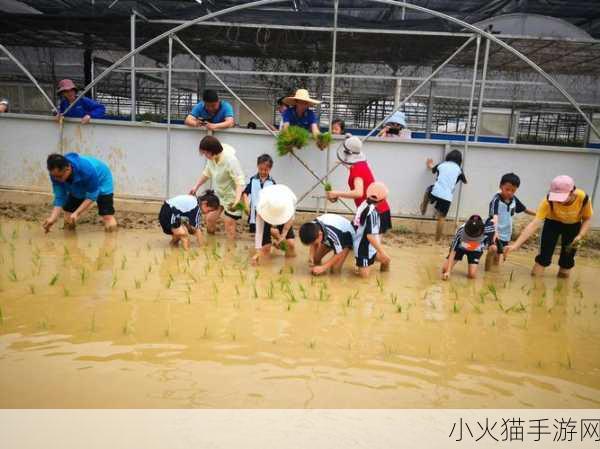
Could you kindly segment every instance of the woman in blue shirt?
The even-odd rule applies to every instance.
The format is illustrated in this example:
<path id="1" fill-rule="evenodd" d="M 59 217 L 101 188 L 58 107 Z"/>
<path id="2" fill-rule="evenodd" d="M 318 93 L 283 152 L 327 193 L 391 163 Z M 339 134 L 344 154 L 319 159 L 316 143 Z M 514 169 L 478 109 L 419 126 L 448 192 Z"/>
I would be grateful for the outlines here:
<path id="1" fill-rule="evenodd" d="M 298 89 L 294 96 L 286 97 L 283 101 L 288 107 L 282 114 L 282 125 L 281 130 L 285 129 L 291 125 L 301 127 L 309 131 L 316 140 L 320 133 L 319 124 L 319 119 L 316 113 L 309 107 L 320 103 L 321 102 L 310 98 L 309 92 L 305 89 Z"/>
<path id="2" fill-rule="evenodd" d="M 97 119 L 105 118 L 105 106 L 85 96 L 79 99 L 65 115 L 65 112 L 77 98 L 77 88 L 71 79 L 62 79 L 58 85 L 58 93 L 62 95 L 63 98 L 60 103 L 59 110 L 60 111 L 59 118 L 63 116 L 75 118 L 81 118 L 81 123 L 86 124 L 90 122 L 92 118 Z"/>

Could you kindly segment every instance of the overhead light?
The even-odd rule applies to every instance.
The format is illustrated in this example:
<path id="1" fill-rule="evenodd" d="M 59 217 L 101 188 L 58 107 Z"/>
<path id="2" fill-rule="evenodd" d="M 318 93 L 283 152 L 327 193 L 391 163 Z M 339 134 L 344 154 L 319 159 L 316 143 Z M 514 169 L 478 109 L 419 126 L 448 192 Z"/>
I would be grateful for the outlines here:
<path id="1" fill-rule="evenodd" d="M 198 4 L 202 4 L 203 2 L 203 0 L 195 0 Z"/>

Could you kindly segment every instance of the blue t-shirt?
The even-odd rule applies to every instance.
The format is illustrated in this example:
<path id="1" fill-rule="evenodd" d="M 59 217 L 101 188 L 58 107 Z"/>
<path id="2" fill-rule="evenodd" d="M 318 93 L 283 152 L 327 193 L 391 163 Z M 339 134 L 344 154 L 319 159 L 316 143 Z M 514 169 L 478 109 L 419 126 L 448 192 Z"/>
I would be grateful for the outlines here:
<path id="1" fill-rule="evenodd" d="M 493 218 L 494 215 L 498 215 L 497 231 L 499 239 L 506 242 L 510 241 L 512 236 L 512 217 L 517 213 L 525 212 L 526 207 L 516 196 L 508 203 L 503 200 L 500 194 L 497 192 L 490 203 L 489 212 L 489 217 Z"/>
<path id="2" fill-rule="evenodd" d="M 453 198 L 453 195 L 456 184 L 461 181 L 466 183 L 466 179 L 460 166 L 454 162 L 446 161 L 435 166 L 432 170 L 434 174 L 437 174 L 437 178 L 431 193 L 436 197 L 451 202 Z"/>
<path id="3" fill-rule="evenodd" d="M 61 207 L 66 203 L 68 194 L 79 199 L 88 199 L 96 201 L 98 196 L 112 194 L 113 192 L 113 184 L 112 175 L 110 169 L 106 163 L 100 160 L 90 156 L 86 156 L 75 153 L 66 153 L 65 157 L 71 165 L 73 171 L 69 179 L 65 182 L 61 182 L 51 179 L 54 195 L 54 206 Z"/>
<path id="4" fill-rule="evenodd" d="M 315 112 L 311 109 L 306 109 L 303 115 L 300 117 L 297 116 L 295 107 L 289 107 L 282 113 L 282 121 L 285 123 L 289 123 L 290 125 L 297 126 L 304 128 L 310 131 L 312 124 L 318 124 L 318 118 Z"/>
<path id="5" fill-rule="evenodd" d="M 105 106 L 89 98 L 84 96 L 76 102 L 72 108 L 65 114 L 65 117 L 82 118 L 87 115 L 94 119 L 103 118 L 105 115 Z M 60 113 L 63 114 L 70 104 L 67 100 L 63 98 L 60 103 Z"/>
<path id="6" fill-rule="evenodd" d="M 226 118 L 230 117 L 234 117 L 233 107 L 228 101 L 224 100 L 219 100 L 219 108 L 214 115 L 209 112 L 205 109 L 205 103 L 202 101 L 195 105 L 192 110 L 191 113 L 192 116 L 198 119 L 202 119 L 211 123 L 219 123 L 224 122 Z"/>

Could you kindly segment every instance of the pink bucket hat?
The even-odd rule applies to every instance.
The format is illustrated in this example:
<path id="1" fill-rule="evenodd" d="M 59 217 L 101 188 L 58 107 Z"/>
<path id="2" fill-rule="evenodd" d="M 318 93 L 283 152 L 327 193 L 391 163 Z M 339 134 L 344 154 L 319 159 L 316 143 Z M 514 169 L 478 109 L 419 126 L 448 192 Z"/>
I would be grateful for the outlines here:
<path id="1" fill-rule="evenodd" d="M 551 183 L 550 190 L 548 197 L 549 201 L 563 202 L 567 200 L 571 192 L 575 189 L 575 185 L 574 180 L 569 176 L 565 175 L 561 175 L 554 178 Z"/>
<path id="2" fill-rule="evenodd" d="M 56 92 L 60 93 L 67 90 L 76 89 L 76 87 L 72 80 L 68 79 L 64 79 L 58 82 L 58 91 Z"/>
<path id="3" fill-rule="evenodd" d="M 384 200 L 387 198 L 389 191 L 387 187 L 381 182 L 373 182 L 368 186 L 366 193 L 367 198 L 374 201 L 379 202 Z"/>

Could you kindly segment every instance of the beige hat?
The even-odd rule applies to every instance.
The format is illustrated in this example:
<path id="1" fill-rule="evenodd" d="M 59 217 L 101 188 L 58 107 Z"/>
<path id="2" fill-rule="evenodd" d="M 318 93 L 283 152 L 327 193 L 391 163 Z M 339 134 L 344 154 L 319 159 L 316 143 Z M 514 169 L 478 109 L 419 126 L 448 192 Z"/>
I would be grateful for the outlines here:
<path id="1" fill-rule="evenodd" d="M 280 184 L 266 186 L 261 190 L 259 199 L 256 210 L 265 222 L 271 225 L 278 226 L 286 223 L 294 216 L 296 203 L 297 199 L 294 193 L 287 186 Z"/>
<path id="2" fill-rule="evenodd" d="M 298 89 L 294 96 L 287 97 L 283 99 L 283 103 L 289 106 L 294 106 L 297 101 L 303 101 L 309 103 L 313 105 L 320 104 L 321 102 L 317 100 L 311 99 L 308 90 L 304 89 Z"/>
<path id="3" fill-rule="evenodd" d="M 345 164 L 350 165 L 366 160 L 366 156 L 362 151 L 362 142 L 360 138 L 346 134 L 347 137 L 337 152 L 337 156 L 340 161 Z"/>

